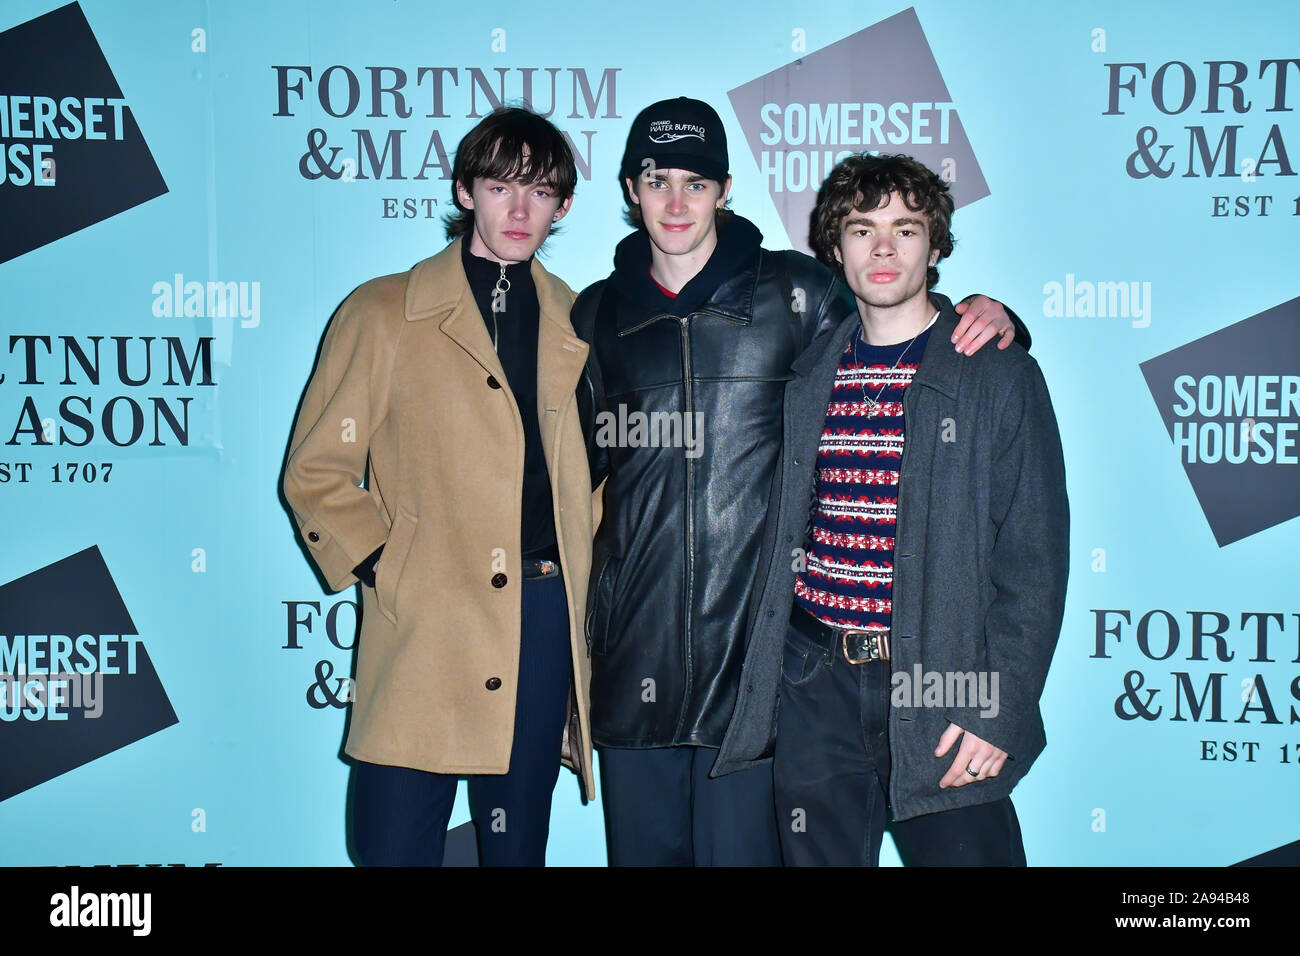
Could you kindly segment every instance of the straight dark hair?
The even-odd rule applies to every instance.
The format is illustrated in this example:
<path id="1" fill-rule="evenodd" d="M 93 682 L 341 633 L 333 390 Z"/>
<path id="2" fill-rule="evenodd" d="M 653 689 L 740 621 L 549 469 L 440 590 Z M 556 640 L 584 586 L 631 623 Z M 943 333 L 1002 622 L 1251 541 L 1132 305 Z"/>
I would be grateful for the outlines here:
<path id="1" fill-rule="evenodd" d="M 501 107 L 489 114 L 464 137 L 457 148 L 452 173 L 452 200 L 457 212 L 446 215 L 445 226 L 448 240 L 471 232 L 474 222 L 473 211 L 461 204 L 456 188 L 459 183 L 472 192 L 474 180 L 482 178 L 529 183 L 544 182 L 553 187 L 562 202 L 573 195 L 577 180 L 577 171 L 572 151 L 563 134 L 546 119 L 528 109 L 517 107 Z M 553 224 L 548 235 L 557 231 Z"/>

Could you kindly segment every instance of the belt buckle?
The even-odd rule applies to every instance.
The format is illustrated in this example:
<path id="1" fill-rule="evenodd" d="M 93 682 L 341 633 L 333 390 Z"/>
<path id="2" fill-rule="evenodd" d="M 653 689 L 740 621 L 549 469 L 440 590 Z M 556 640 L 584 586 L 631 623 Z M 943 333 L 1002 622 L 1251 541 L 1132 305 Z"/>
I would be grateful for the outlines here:
<path id="1" fill-rule="evenodd" d="M 889 660 L 888 631 L 847 630 L 842 632 L 841 651 L 847 663 L 857 666 L 870 661 L 881 660 Z M 854 648 L 857 656 L 850 654 L 850 646 Z"/>
<path id="2" fill-rule="evenodd" d="M 540 579 L 549 578 L 559 575 L 560 567 L 557 562 L 547 559 L 524 559 L 523 564 L 524 579 Z"/>

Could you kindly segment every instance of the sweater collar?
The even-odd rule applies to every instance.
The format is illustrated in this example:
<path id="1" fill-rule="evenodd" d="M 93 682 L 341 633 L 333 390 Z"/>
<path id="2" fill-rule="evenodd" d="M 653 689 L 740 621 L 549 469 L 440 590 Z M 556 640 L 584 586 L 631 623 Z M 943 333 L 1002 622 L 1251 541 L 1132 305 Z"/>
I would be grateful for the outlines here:
<path id="1" fill-rule="evenodd" d="M 929 294 L 930 303 L 940 312 L 938 318 L 930 328 L 930 333 L 918 368 L 911 382 L 912 386 L 919 385 L 932 388 L 952 398 L 956 398 L 963 357 L 957 354 L 951 343 L 951 336 L 960 318 L 956 312 L 951 301 L 943 295 L 932 290 Z M 839 326 L 822 336 L 800 355 L 792 365 L 792 371 L 801 377 L 810 375 L 825 363 L 833 362 L 837 367 L 839 359 L 861 322 L 856 308 Z"/>

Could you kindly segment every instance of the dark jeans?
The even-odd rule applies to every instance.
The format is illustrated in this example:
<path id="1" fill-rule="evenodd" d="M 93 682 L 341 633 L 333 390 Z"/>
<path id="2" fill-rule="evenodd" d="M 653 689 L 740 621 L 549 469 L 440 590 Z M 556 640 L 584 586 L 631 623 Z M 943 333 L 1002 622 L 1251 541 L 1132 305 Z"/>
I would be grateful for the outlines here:
<path id="1" fill-rule="evenodd" d="M 1018 821 L 1010 798 L 894 821 L 888 800 L 890 765 L 888 725 L 891 668 L 887 661 L 850 665 L 840 653 L 826 651 L 799 631 L 788 628 L 784 653 L 773 779 L 783 854 L 786 865 L 877 865 L 884 832 L 888 827 L 903 862 L 909 866 L 1025 866 L 1025 856 Z M 948 753 L 955 758 L 957 744 Z"/>
<path id="2" fill-rule="evenodd" d="M 513 743 L 509 770 L 505 775 L 468 775 L 468 798 L 478 837 L 479 860 L 482 865 L 544 865 L 552 795 L 560 768 L 560 751 L 572 671 L 566 596 L 561 576 L 524 581 L 522 600 L 522 637 Z M 352 814 L 354 842 L 360 863 L 370 866 L 441 866 L 446 833 L 459 777 L 399 767 L 356 762 Z"/>
<path id="3" fill-rule="evenodd" d="M 774 808 L 770 764 L 714 778 L 707 776 L 717 756 L 717 749 L 685 746 L 648 749 L 601 748 L 599 754 L 608 857 L 610 866 L 780 866 L 780 852 Z"/>

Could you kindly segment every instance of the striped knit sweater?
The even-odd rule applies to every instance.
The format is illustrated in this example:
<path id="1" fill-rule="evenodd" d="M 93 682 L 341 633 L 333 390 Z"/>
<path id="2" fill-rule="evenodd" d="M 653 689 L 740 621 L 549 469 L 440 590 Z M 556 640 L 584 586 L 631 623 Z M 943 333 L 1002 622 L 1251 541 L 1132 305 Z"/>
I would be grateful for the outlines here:
<path id="1" fill-rule="evenodd" d="M 833 387 L 818 453 L 815 506 L 810 541 L 805 542 L 806 567 L 796 575 L 795 601 L 825 624 L 878 631 L 890 626 L 899 467 L 904 445 L 903 395 L 920 363 L 929 335 L 929 326 L 914 340 L 887 346 L 871 346 L 861 339 L 860 326 L 842 356 Z"/>

